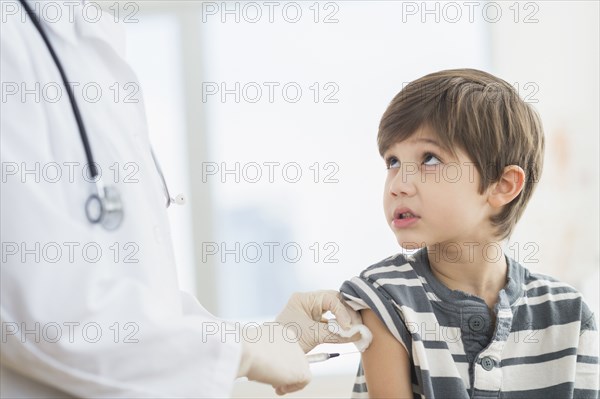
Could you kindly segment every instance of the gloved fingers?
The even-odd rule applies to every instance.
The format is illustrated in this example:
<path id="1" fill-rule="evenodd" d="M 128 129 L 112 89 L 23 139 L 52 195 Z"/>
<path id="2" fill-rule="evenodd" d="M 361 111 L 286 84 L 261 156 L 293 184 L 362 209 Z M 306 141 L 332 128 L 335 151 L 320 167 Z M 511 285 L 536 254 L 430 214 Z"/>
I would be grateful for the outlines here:
<path id="1" fill-rule="evenodd" d="M 354 310 L 354 309 L 349 306 L 344 302 L 344 307 L 345 305 L 346 310 L 350 316 L 352 326 L 362 324 L 362 318 L 359 311 Z M 320 321 L 321 322 L 327 323 L 330 319 L 327 318 L 323 316 Z M 342 301 L 344 301 L 343 299 L 342 297 Z"/>
<path id="2" fill-rule="evenodd" d="M 323 314 L 329 311 L 335 315 L 336 319 L 341 326 L 346 329 L 355 324 L 362 324 L 359 313 L 354 310 L 344 303 L 340 293 L 334 290 L 322 290 L 305 293 L 294 292 L 284 308 L 276 318 L 275 320 L 284 324 L 288 322 L 301 322 L 302 316 L 319 323 L 323 318 Z"/>
<path id="3" fill-rule="evenodd" d="M 298 383 L 276 387 L 275 386 L 275 391 L 277 395 L 281 396 L 290 393 L 303 389 L 308 383 L 308 381 L 304 382 Z"/>
<path id="4" fill-rule="evenodd" d="M 294 386 L 305 386 L 312 379 L 308 361 L 302 348 L 296 340 L 296 335 L 291 338 L 282 325 L 275 323 L 269 323 L 256 327 L 252 327 L 245 329 L 252 332 L 243 335 L 249 338 L 242 341 L 242 357 L 239 375 L 244 375 L 250 380 L 269 384 L 275 387 Z M 258 339 L 248 339 L 251 337 L 258 337 Z"/>
<path id="5" fill-rule="evenodd" d="M 349 306 L 344 302 L 344 305 L 347 311 L 351 318 L 351 323 L 353 326 L 363 324 L 362 319 L 360 312 L 356 311 Z M 343 298 L 342 296 L 342 300 L 343 302 Z"/>
<path id="6" fill-rule="evenodd" d="M 315 346 L 320 344 L 327 343 L 332 343 L 336 344 L 341 343 L 348 343 L 357 341 L 361 338 L 361 334 L 358 332 L 353 335 L 349 337 L 343 337 L 337 334 L 340 327 L 335 324 L 331 327 L 331 325 L 326 322 L 318 323 L 318 334 L 317 334 Z"/>
<path id="7" fill-rule="evenodd" d="M 304 329 L 300 334 L 306 334 L 298 338 L 300 338 L 298 342 L 306 354 L 319 345 L 325 343 L 344 343 L 353 342 L 360 339 L 360 332 L 351 337 L 342 337 L 336 333 L 340 328 L 336 323 L 334 326 L 334 331 L 330 329 L 328 321 L 324 318 L 324 322 L 312 322 L 310 326 Z"/>
<path id="8" fill-rule="evenodd" d="M 341 298 L 341 294 L 337 291 L 331 290 L 324 290 L 320 291 L 312 292 L 313 298 L 310 311 L 314 321 L 322 320 L 322 316 L 325 312 L 329 311 L 334 314 L 338 323 L 345 329 L 350 328 L 356 315 L 352 315 L 351 312 L 355 312 L 344 304 Z"/>

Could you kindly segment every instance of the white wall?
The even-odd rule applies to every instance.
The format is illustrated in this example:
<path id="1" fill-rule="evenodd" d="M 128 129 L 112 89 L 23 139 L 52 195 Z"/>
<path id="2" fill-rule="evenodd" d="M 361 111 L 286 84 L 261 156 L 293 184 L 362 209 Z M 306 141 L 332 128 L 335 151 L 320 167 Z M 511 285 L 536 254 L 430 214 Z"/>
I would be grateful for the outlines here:
<path id="1" fill-rule="evenodd" d="M 540 8 L 536 13 L 537 23 L 513 23 L 509 21 L 491 26 L 492 72 L 512 83 L 519 82 L 523 94 L 530 95 L 540 102 L 533 104 L 540 113 L 545 128 L 546 146 L 544 170 L 537 190 L 512 239 L 513 244 L 518 242 L 522 259 L 529 254 L 531 261 L 524 262 L 526 266 L 541 273 L 549 274 L 569 283 L 580 289 L 597 315 L 600 298 L 598 294 L 600 254 L 599 245 L 599 170 L 598 165 L 599 133 L 599 2 L 560 2 L 538 2 Z M 522 87 L 528 82 L 533 83 L 526 91 Z M 534 244 L 525 249 L 527 243 Z M 531 7 L 527 13 L 535 11 Z"/>

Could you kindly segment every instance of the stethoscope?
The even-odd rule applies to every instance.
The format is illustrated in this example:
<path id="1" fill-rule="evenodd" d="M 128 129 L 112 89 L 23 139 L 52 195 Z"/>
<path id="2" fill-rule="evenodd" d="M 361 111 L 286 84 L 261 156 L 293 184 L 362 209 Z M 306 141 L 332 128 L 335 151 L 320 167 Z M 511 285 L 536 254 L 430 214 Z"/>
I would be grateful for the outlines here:
<path id="1" fill-rule="evenodd" d="M 124 214 L 122 201 L 119 192 L 115 187 L 109 186 L 104 186 L 100 178 L 98 178 L 98 172 L 89 143 L 88 137 L 77 105 L 72 91 L 63 68 L 47 36 L 43 30 L 37 16 L 27 4 L 25 0 L 19 0 L 26 11 L 38 31 L 42 37 L 60 73 L 64 85 L 66 89 L 84 148 L 92 179 L 95 183 L 96 193 L 90 195 L 85 203 L 85 211 L 88 221 L 93 224 L 99 224 L 108 230 L 115 230 L 121 225 Z M 153 151 L 151 150 L 152 157 L 161 179 L 167 200 L 166 205 L 168 208 L 171 203 L 184 204 L 185 200 L 182 194 L 174 198 L 171 197 L 162 171 Z"/>

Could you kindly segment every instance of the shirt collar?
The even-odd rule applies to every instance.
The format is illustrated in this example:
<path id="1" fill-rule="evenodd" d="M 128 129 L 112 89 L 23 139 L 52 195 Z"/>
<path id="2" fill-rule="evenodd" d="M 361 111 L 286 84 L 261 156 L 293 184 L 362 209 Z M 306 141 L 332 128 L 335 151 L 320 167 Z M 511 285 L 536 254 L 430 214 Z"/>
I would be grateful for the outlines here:
<path id="1" fill-rule="evenodd" d="M 448 304 L 454 304 L 461 307 L 466 306 L 487 306 L 483 299 L 471 294 L 458 290 L 451 290 L 438 280 L 432 273 L 428 257 L 427 246 L 418 251 L 408 258 L 414 269 L 425 278 L 428 284 L 438 297 Z M 523 294 L 524 268 L 517 262 L 505 254 L 505 258 L 508 266 L 507 278 L 507 282 L 503 289 L 500 291 L 499 296 L 506 296 L 511 307 Z"/>

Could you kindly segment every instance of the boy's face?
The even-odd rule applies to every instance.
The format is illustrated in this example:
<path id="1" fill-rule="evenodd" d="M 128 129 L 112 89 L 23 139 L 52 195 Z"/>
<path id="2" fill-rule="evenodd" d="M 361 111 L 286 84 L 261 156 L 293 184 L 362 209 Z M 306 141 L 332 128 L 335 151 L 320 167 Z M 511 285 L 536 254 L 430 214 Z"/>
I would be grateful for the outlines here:
<path id="1" fill-rule="evenodd" d="M 439 243 L 455 243 L 459 244 L 467 242 L 489 242 L 493 236 L 492 227 L 489 218 L 493 211 L 487 202 L 487 193 L 479 194 L 478 189 L 480 176 L 473 163 L 462 150 L 456 149 L 456 158 L 436 144 L 438 140 L 430 128 L 422 127 L 406 140 L 394 144 L 384 154 L 384 159 L 388 168 L 384 191 L 384 210 L 386 218 L 400 245 L 406 249 L 414 249 Z"/>

